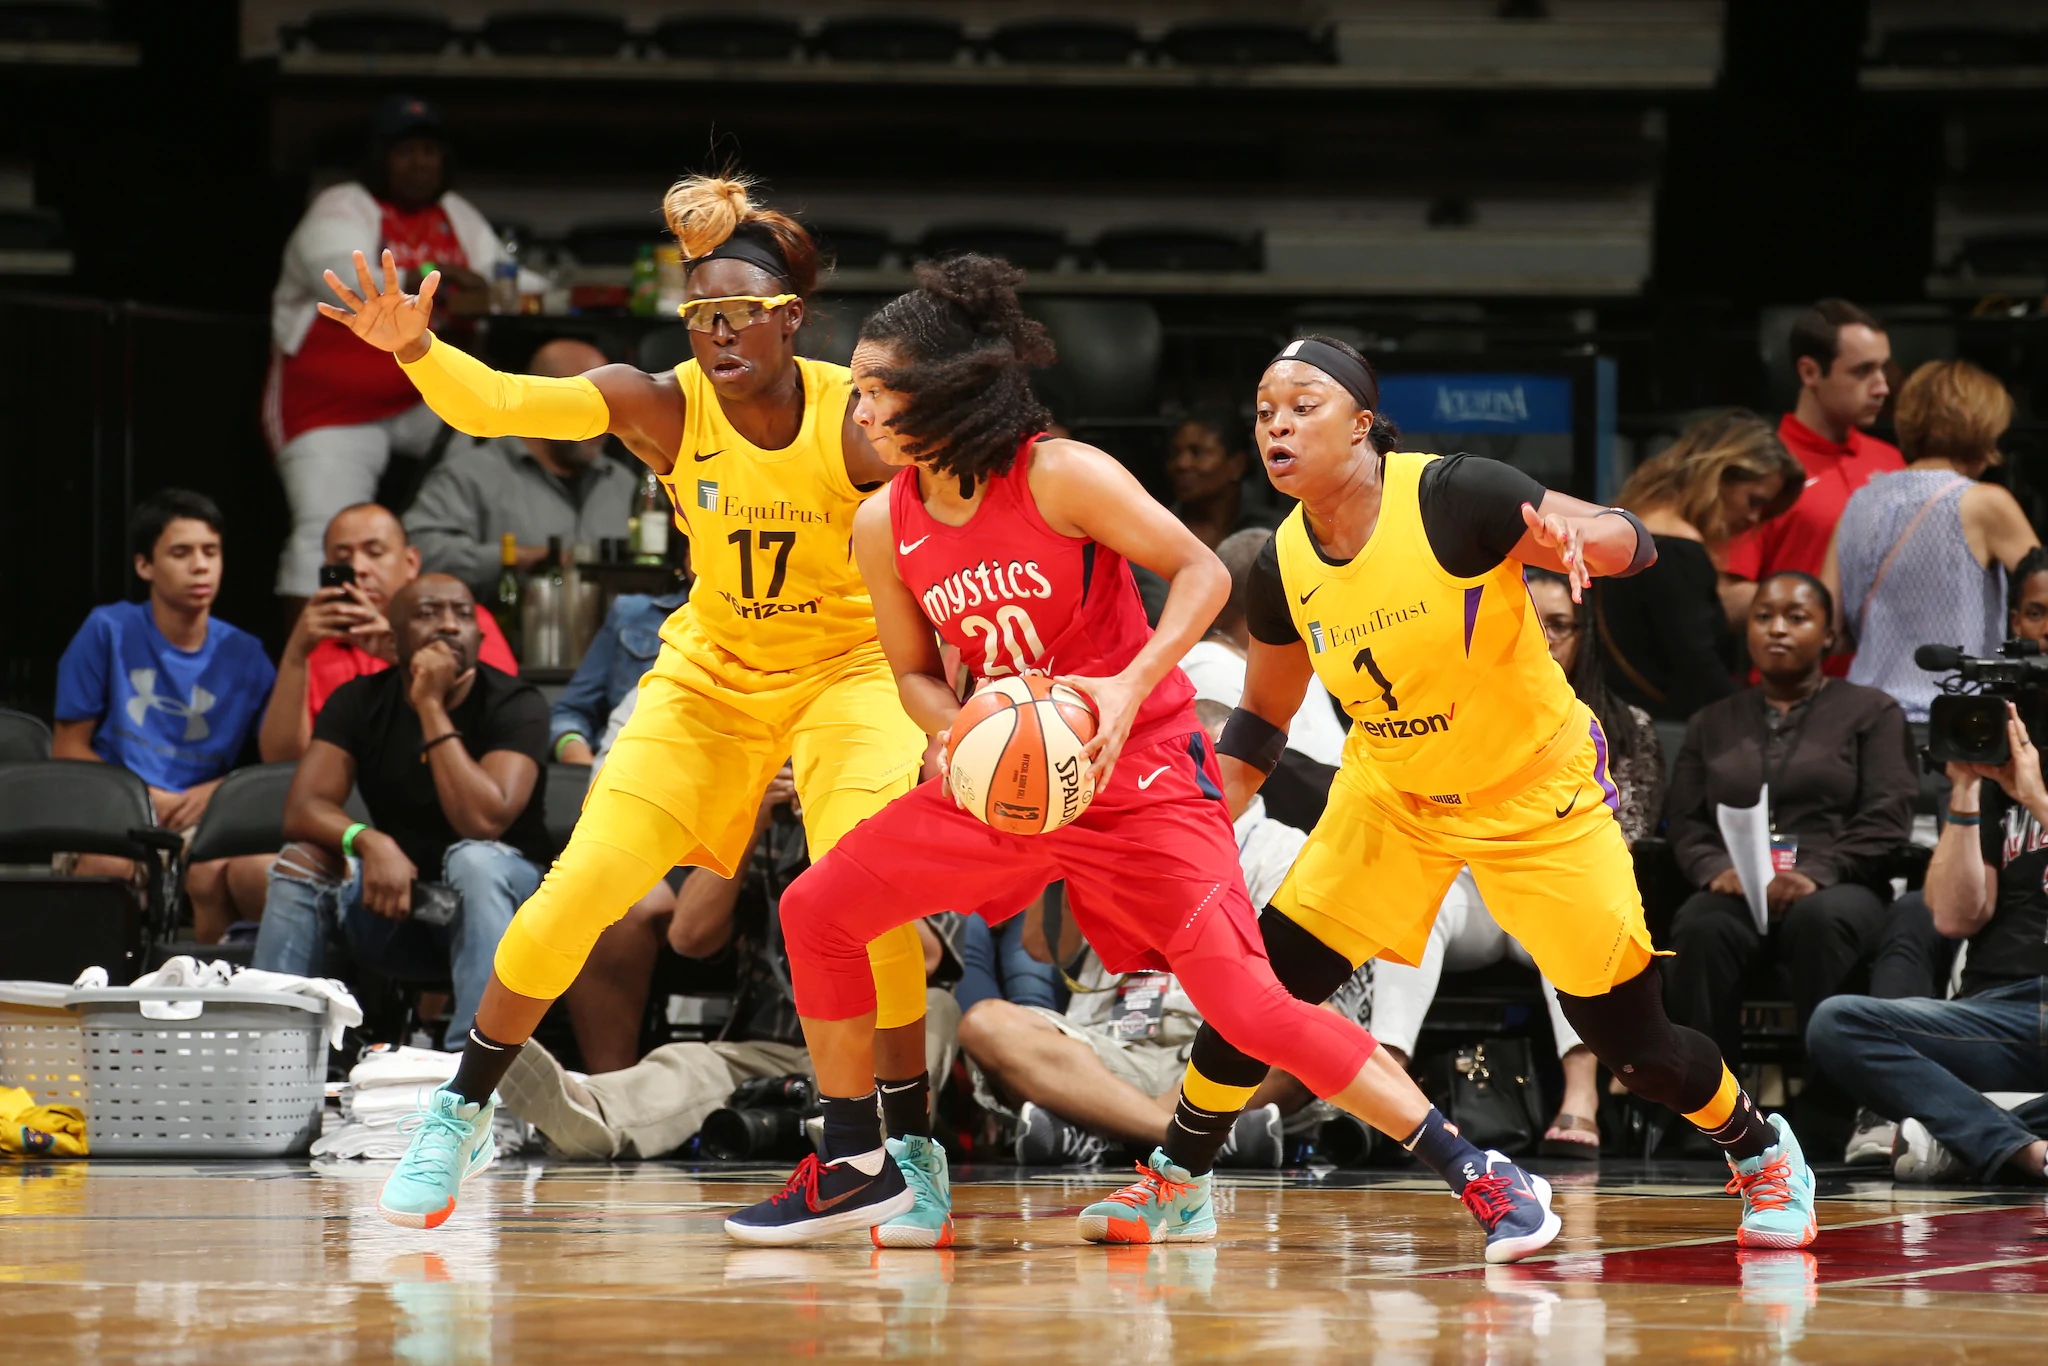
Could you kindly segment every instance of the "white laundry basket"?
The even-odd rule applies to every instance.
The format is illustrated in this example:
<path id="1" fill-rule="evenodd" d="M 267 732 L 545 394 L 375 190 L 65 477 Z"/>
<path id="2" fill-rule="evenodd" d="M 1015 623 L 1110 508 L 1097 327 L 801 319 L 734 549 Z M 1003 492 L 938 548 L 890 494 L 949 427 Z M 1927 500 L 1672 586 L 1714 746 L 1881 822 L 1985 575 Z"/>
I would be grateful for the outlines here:
<path id="1" fill-rule="evenodd" d="M 26 1088 L 38 1104 L 86 1105 L 87 1091 L 84 1044 L 78 1015 L 63 1004 L 72 988 L 64 984 L 33 981 L 0 981 L 0 1086 Z"/>
<path id="2" fill-rule="evenodd" d="M 64 1000 L 80 1017 L 89 1092 L 88 1139 L 93 1156 L 282 1156 L 305 1152 L 318 1133 L 326 1073 L 325 1002 L 301 995 L 237 989 L 131 987 L 73 991 Z M 188 1019 L 157 1019 L 149 1016 L 196 1005 L 199 1013 Z"/>

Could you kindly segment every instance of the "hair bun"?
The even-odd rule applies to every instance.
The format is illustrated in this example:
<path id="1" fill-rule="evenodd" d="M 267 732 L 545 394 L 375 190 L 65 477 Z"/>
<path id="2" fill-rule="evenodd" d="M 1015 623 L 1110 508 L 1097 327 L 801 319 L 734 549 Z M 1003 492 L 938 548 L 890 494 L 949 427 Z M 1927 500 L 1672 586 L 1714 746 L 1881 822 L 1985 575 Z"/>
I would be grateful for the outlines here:
<path id="1" fill-rule="evenodd" d="M 726 241 L 736 228 L 757 211 L 749 193 L 754 180 L 742 175 L 690 176 L 673 184 L 663 199 L 664 218 L 688 260 L 704 256 Z"/>
<path id="2" fill-rule="evenodd" d="M 966 325 L 981 338 L 1006 341 L 1017 360 L 1028 367 L 1042 367 L 1052 365 L 1057 353 L 1047 328 L 1023 311 L 1017 292 L 1026 272 L 1004 259 L 970 253 L 918 264 L 915 275 L 922 289 L 956 308 Z"/>

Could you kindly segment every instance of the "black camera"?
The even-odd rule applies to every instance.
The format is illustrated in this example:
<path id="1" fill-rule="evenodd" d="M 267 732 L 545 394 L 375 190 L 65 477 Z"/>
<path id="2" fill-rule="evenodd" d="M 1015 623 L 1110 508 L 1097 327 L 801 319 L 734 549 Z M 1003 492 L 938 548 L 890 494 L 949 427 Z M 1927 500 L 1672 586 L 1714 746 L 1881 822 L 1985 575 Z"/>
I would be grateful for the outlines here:
<path id="1" fill-rule="evenodd" d="M 726 1160 L 796 1158 L 811 1150 L 802 1128 L 806 1118 L 821 1111 L 813 1081 L 805 1075 L 793 1075 L 750 1079 L 735 1089 L 724 1107 L 707 1115 L 700 1132 L 700 1144 L 709 1157 Z"/>
<path id="2" fill-rule="evenodd" d="M 1942 694 L 1931 701 L 1929 717 L 1929 742 L 1922 754 L 1929 769 L 1954 761 L 2000 767 L 2011 759 L 2007 729 L 2008 703 L 2014 704 L 2031 732 L 2040 713 L 2044 690 L 2048 690 L 2048 663 L 2040 642 L 2014 639 L 2000 645 L 1998 658 L 1968 657 L 1957 647 L 1928 644 L 1916 649 L 1913 660 L 1922 670 L 1955 674 L 1941 683 Z"/>

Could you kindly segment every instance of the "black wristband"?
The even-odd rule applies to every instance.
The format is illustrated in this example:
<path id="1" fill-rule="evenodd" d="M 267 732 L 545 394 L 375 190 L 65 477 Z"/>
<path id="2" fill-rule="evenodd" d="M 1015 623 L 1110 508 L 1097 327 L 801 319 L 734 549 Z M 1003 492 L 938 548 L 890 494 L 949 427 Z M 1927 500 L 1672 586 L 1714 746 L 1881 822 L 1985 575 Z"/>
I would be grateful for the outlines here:
<path id="1" fill-rule="evenodd" d="M 1240 707 L 1234 710 L 1224 725 L 1217 747 L 1218 754 L 1233 757 L 1269 776 L 1279 762 L 1287 742 L 1287 732 L 1264 718 Z"/>
<path id="2" fill-rule="evenodd" d="M 1656 550 L 1653 538 L 1637 515 L 1628 509 L 1609 506 L 1596 515 L 1617 515 L 1627 520 L 1634 529 L 1636 536 L 1636 546 L 1630 564 L 1616 574 L 1605 576 L 1617 578 L 1633 576 L 1651 565 L 1656 560 Z"/>

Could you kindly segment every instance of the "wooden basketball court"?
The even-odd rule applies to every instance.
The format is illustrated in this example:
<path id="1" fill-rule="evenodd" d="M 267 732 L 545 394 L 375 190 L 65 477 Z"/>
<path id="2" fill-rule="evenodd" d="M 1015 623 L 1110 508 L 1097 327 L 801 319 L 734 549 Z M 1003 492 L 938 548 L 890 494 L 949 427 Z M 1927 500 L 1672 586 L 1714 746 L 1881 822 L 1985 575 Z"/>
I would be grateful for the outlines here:
<path id="1" fill-rule="evenodd" d="M 1218 1243 L 1109 1249 L 1074 1242 L 1073 1212 L 1121 1178 L 1111 1173 L 958 1173 L 959 1247 L 945 1252 L 878 1251 L 859 1238 L 808 1250 L 738 1248 L 719 1229 L 725 1211 L 771 1192 L 781 1171 L 506 1163 L 471 1185 L 464 1207 L 446 1227 L 424 1233 L 390 1227 L 372 1209 L 384 1167 L 93 1162 L 0 1166 L 0 1343 L 15 1362 L 578 1363 L 679 1356 L 763 1362 L 789 1358 L 1153 1362 L 1594 1363 L 1617 1360 L 1735 1363 L 2040 1362 L 2048 1359 L 2048 1206 L 2040 1193 L 1913 1189 L 1823 1176 L 1820 1240 L 1810 1252 L 1738 1252 L 1731 1239 L 1737 1207 L 1706 1164 L 1610 1165 L 1600 1174 L 1551 1171 L 1566 1229 L 1552 1256 L 1489 1269 L 1465 1211 L 1430 1181 L 1374 1172 L 1224 1177 Z"/>

